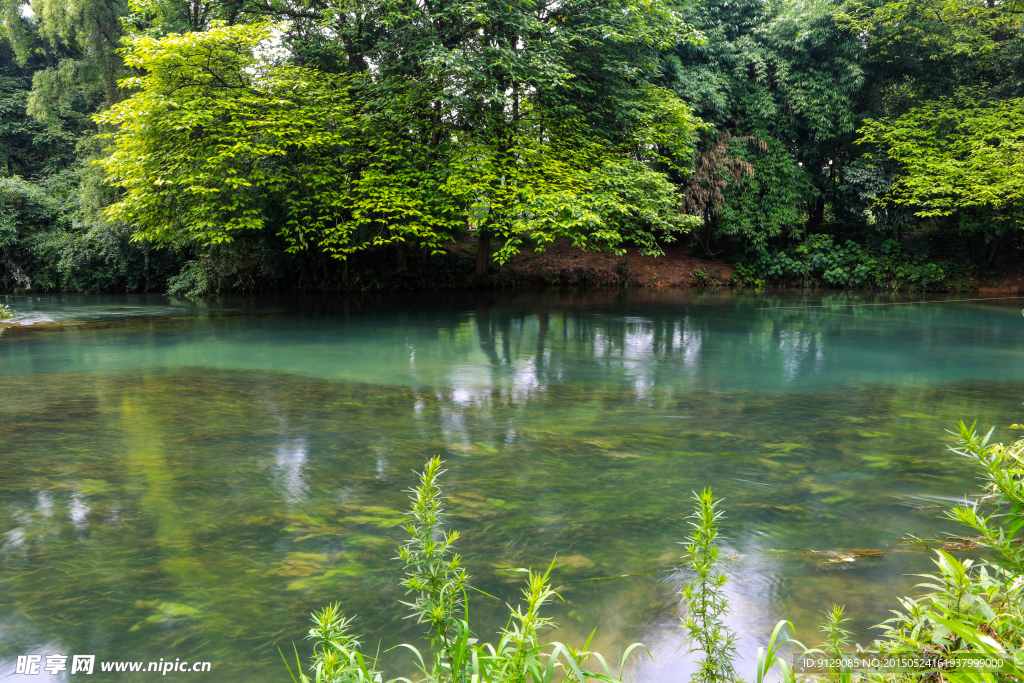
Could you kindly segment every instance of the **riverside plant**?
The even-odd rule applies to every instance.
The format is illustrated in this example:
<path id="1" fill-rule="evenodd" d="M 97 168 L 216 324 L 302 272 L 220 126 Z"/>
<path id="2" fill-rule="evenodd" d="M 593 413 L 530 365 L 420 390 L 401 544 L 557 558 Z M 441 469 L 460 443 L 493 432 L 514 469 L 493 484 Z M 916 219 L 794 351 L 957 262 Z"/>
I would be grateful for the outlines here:
<path id="1" fill-rule="evenodd" d="M 957 559 L 944 549 L 936 549 L 936 574 L 923 575 L 922 595 L 900 599 L 901 610 L 878 627 L 884 633 L 866 650 L 858 648 L 861 659 L 876 656 L 926 662 L 943 659 L 942 669 L 926 666 L 898 672 L 861 671 L 832 667 L 820 673 L 801 672 L 786 659 L 815 654 L 834 661 L 850 658 L 851 632 L 845 628 L 844 608 L 836 605 L 824 614 L 824 643 L 811 650 L 787 636 L 788 621 L 778 622 L 766 646 L 758 649 L 754 683 L 766 683 L 777 669 L 783 683 L 811 682 L 818 683 L 1021 683 L 1024 679 L 1024 518 L 1024 438 L 1008 446 L 990 443 L 991 432 L 984 436 L 961 422 L 953 433 L 959 438 L 952 452 L 976 461 L 984 477 L 983 494 L 948 511 L 949 518 L 967 525 L 977 535 L 933 540 L 948 547 L 985 549 L 991 560 Z M 510 609 L 510 619 L 494 645 L 479 642 L 471 630 L 465 601 L 470 581 L 453 546 L 459 534 L 443 530 L 443 500 L 438 483 L 442 461 L 436 457 L 428 462 L 412 495 L 407 530 L 411 538 L 398 550 L 406 569 L 403 584 L 412 598 L 404 603 L 428 632 L 430 650 L 425 654 L 409 643 L 397 646 L 411 651 L 418 665 L 419 678 L 388 678 L 389 683 L 493 683 L 618 682 L 629 657 L 643 646 L 631 645 L 614 668 L 598 653 L 576 648 L 556 641 L 541 645 L 540 634 L 555 625 L 540 613 L 543 606 L 559 596 L 550 583 L 551 566 L 543 573 L 517 568 L 526 578 L 522 606 Z M 694 653 L 701 657 L 691 683 L 738 683 L 736 637 L 724 623 L 730 609 L 724 588 L 729 578 L 719 568 L 721 502 L 709 489 L 693 494 L 695 505 L 683 560 L 691 575 L 680 594 L 686 613 L 681 624 Z M 309 636 L 315 643 L 310 676 L 299 667 L 291 676 L 295 683 L 384 683 L 384 674 L 375 668 L 377 658 L 364 654 L 338 604 L 315 613 Z M 981 671 L 964 664 L 969 657 L 1000 661 L 999 667 Z"/>
<path id="2" fill-rule="evenodd" d="M 742 683 L 735 669 L 737 636 L 724 624 L 724 617 L 729 614 L 729 604 L 724 589 L 729 577 L 718 569 L 720 533 L 719 526 L 724 513 L 719 507 L 721 500 L 715 498 L 711 489 L 704 489 L 700 494 L 694 493 L 695 511 L 689 518 L 691 532 L 684 544 L 686 548 L 684 563 L 693 575 L 684 585 L 681 598 L 687 612 L 681 623 L 691 646 L 690 653 L 699 653 L 698 670 L 691 679 L 692 683 Z M 780 654 L 785 646 L 807 651 L 802 645 L 785 634 L 785 627 L 793 628 L 790 622 L 783 620 L 777 624 L 766 647 L 759 647 L 755 673 L 755 683 L 764 683 L 770 673 L 778 664 L 784 683 L 791 683 L 796 680 L 794 670 Z"/>
<path id="3" fill-rule="evenodd" d="M 782 656 L 784 649 L 799 655 L 818 655 L 831 661 L 849 659 L 851 633 L 844 628 L 844 608 L 834 605 L 821 628 L 826 642 L 811 650 L 785 636 L 786 621 L 778 622 L 766 647 L 759 648 L 755 677 L 756 683 L 763 683 L 770 671 L 778 665 L 783 683 L 793 683 L 797 680 L 852 683 L 854 679 L 882 683 L 908 683 L 915 681 L 962 683 L 1019 683 L 1024 680 L 1024 518 L 1024 438 L 1008 446 L 991 443 L 991 431 L 984 437 L 961 421 L 952 433 L 958 440 L 951 452 L 977 462 L 984 482 L 982 495 L 954 507 L 946 516 L 969 527 L 977 535 L 934 540 L 949 547 L 987 550 L 991 560 L 957 559 L 944 549 L 935 549 L 937 574 L 920 575 L 926 580 L 916 587 L 925 591 L 921 595 L 899 599 L 903 610 L 893 610 L 895 616 L 876 627 L 884 632 L 866 651 L 857 654 L 862 658 L 879 657 L 921 662 L 919 669 L 893 672 L 859 671 L 834 667 L 821 674 L 798 672 Z M 696 504 L 687 545 L 686 564 L 693 574 L 681 594 L 688 611 L 683 624 L 694 650 L 703 654 L 693 683 L 735 683 L 735 636 L 724 626 L 723 617 L 728 614 L 728 602 L 722 590 L 728 578 L 715 568 L 718 558 L 718 526 L 723 514 L 710 489 L 694 495 Z M 980 658 L 1000 665 L 983 671 L 969 665 Z"/>
<path id="4" fill-rule="evenodd" d="M 693 683 L 729 683 L 739 680 L 733 663 L 737 656 L 736 647 L 737 636 L 724 624 L 723 619 L 729 612 L 729 605 L 723 589 L 728 580 L 727 575 L 716 568 L 719 555 L 719 523 L 724 514 L 718 507 L 721 501 L 715 499 L 710 489 L 705 489 L 699 494 L 692 494 L 696 503 L 695 512 L 690 518 L 691 533 L 686 542 L 686 564 L 695 576 L 684 584 L 681 597 L 688 610 L 682 623 L 692 647 L 690 653 L 700 652 L 702 656 Z"/>
<path id="5" fill-rule="evenodd" d="M 418 486 L 410 491 L 411 508 L 405 530 L 411 536 L 399 550 L 399 557 L 405 564 L 405 576 L 402 581 L 411 599 L 402 602 L 426 629 L 431 648 L 425 653 L 411 643 L 396 646 L 411 651 L 419 669 L 418 678 L 384 678 L 384 673 L 376 669 L 377 657 L 364 654 L 357 636 L 351 635 L 351 618 L 345 617 L 338 605 L 331 605 L 313 614 L 314 626 L 307 637 L 315 642 L 310 676 L 303 669 L 297 655 L 297 671 L 288 670 L 294 683 L 457 683 L 549 683 L 568 681 L 579 683 L 619 683 L 626 661 L 641 647 L 638 643 L 628 647 L 614 668 L 600 653 L 588 651 L 589 641 L 578 649 L 561 642 L 540 643 L 540 634 L 555 625 L 540 613 L 544 605 L 560 596 L 550 583 L 551 566 L 544 572 L 516 568 L 526 579 L 522 605 L 510 609 L 510 620 L 498 635 L 497 645 L 479 642 L 471 627 L 465 599 L 470 579 L 453 547 L 459 533 L 444 530 L 444 506 L 438 479 L 443 473 L 441 460 L 436 457 L 427 462 Z"/>
<path id="6" fill-rule="evenodd" d="M 825 636 L 825 642 L 816 650 L 832 661 L 842 661 L 850 650 L 853 633 L 842 626 L 850 620 L 844 616 L 845 606 L 833 605 L 831 610 L 825 612 L 825 621 L 820 630 Z M 830 683 L 842 683 L 851 677 L 850 667 L 843 667 L 829 666 L 825 679 Z"/>
<path id="7" fill-rule="evenodd" d="M 969 527 L 976 535 L 946 539 L 961 547 L 977 546 L 987 551 L 989 560 L 958 559 L 942 548 L 936 550 L 935 565 L 939 573 L 923 575 L 922 595 L 900 599 L 902 610 L 893 610 L 894 616 L 882 624 L 883 637 L 875 641 L 874 648 L 886 655 L 900 657 L 942 658 L 955 664 L 941 672 L 942 677 L 955 683 L 989 683 L 1024 680 L 1024 539 L 1020 533 L 1024 526 L 1024 438 L 1008 445 L 990 443 L 992 431 L 983 436 L 961 421 L 953 433 L 959 440 L 951 451 L 975 461 L 982 471 L 983 494 L 954 507 L 946 516 Z M 958 660 L 978 657 L 1002 662 L 998 669 L 979 671 L 955 665 Z"/>
<path id="8" fill-rule="evenodd" d="M 7 305 L 0 303 L 0 320 L 3 320 L 13 318 L 15 314 Z"/>

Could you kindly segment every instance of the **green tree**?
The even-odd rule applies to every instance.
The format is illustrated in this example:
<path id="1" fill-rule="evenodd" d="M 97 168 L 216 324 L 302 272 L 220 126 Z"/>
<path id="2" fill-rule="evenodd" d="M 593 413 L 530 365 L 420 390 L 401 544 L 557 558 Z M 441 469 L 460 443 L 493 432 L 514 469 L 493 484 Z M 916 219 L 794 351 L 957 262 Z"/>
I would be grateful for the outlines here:
<path id="1" fill-rule="evenodd" d="M 108 209 L 108 215 L 136 228 L 136 237 L 169 244 L 231 242 L 234 230 L 274 228 L 287 238 L 293 250 L 315 247 L 342 258 L 367 247 L 414 242 L 435 252 L 468 227 L 479 232 L 483 267 L 491 259 L 490 236 L 500 235 L 499 259 L 509 258 L 528 241 L 537 247 L 566 236 L 582 247 L 617 246 L 628 237 L 649 251 L 658 251 L 657 238 L 669 238 L 687 226 L 678 210 L 674 188 L 651 162 L 684 157 L 697 122 L 682 103 L 657 86 L 641 83 L 636 87 L 638 104 L 628 136 L 618 145 L 592 134 L 583 116 L 541 106 L 535 93 L 558 84 L 534 81 L 515 97 L 515 84 L 489 93 L 510 92 L 494 107 L 488 94 L 467 90 L 457 74 L 444 71 L 418 79 L 409 74 L 358 72 L 332 74 L 290 62 L 269 47 L 287 26 L 265 22 L 233 26 L 216 22 L 209 30 L 157 37 L 146 33 L 128 37 L 123 59 L 142 74 L 121 82 L 136 93 L 95 118 L 109 129 L 110 152 L 102 161 L 111 183 L 123 189 L 125 195 Z"/>
<path id="2" fill-rule="evenodd" d="M 652 238 L 655 231 L 668 238 L 682 227 L 670 186 L 651 173 L 668 155 L 688 165 L 696 121 L 685 108 L 653 87 L 650 53 L 700 38 L 664 0 L 599 2 L 590 0 L 554 6 L 534 0 L 495 1 L 457 0 L 411 3 L 401 0 L 369 0 L 352 7 L 346 4 L 324 10 L 324 22 L 344 45 L 348 68 L 364 73 L 372 63 L 379 72 L 376 107 L 387 107 L 394 97 L 386 88 L 406 91 L 410 80 L 418 84 L 416 135 L 429 151 L 422 159 L 452 173 L 450 187 L 460 199 L 457 230 L 472 228 L 478 235 L 477 278 L 483 278 L 492 255 L 503 261 L 529 240 L 537 247 L 559 236 L 569 236 L 581 246 L 614 245 L 624 236 L 635 238 L 648 250 L 657 250 Z M 599 192 L 608 199 L 591 205 L 580 192 Z M 624 234 L 615 229 L 618 222 L 627 226 Z"/>
<path id="3" fill-rule="evenodd" d="M 700 237 L 707 251 L 718 251 L 733 243 L 764 252 L 773 241 L 798 237 L 806 226 L 817 230 L 829 214 L 836 215 L 843 169 L 850 159 L 849 149 L 856 126 L 856 110 L 864 80 L 860 51 L 849 30 L 835 22 L 832 2 L 714 2 L 688 7 L 686 17 L 708 37 L 706 45 L 680 46 L 665 63 L 665 79 L 708 125 L 698 144 L 696 173 L 683 181 L 688 208 L 704 217 L 705 228 Z"/>
<path id="4" fill-rule="evenodd" d="M 982 88 L 962 89 L 953 97 L 926 101 L 895 118 L 868 120 L 861 130 L 862 142 L 882 145 L 890 158 L 900 164 L 901 172 L 887 195 L 896 203 L 911 206 L 919 217 L 949 216 L 958 210 L 970 207 L 986 207 L 997 222 L 1018 226 L 1021 220 L 1020 202 L 1024 195 L 1024 98 L 990 100 Z"/>
<path id="5" fill-rule="evenodd" d="M 322 245 L 346 253 L 351 249 L 351 232 L 343 229 L 338 213 L 345 201 L 345 184 L 336 183 L 353 154 L 349 142 L 356 138 L 356 122 L 345 79 L 326 76 L 311 70 L 279 63 L 270 55 L 255 50 L 273 36 L 275 25 L 264 23 L 229 27 L 220 23 L 209 30 L 156 38 L 145 33 L 129 38 L 124 59 L 144 75 L 123 80 L 123 86 L 137 90 L 136 94 L 95 117 L 114 131 L 103 136 L 114 143 L 102 162 L 110 181 L 125 190 L 122 198 L 107 209 L 108 216 L 133 226 L 137 235 L 159 243 L 178 243 L 194 239 L 209 245 L 231 241 L 234 230 L 264 228 L 268 212 L 284 211 L 286 229 L 300 242 L 309 232 L 320 232 Z"/>
<path id="6" fill-rule="evenodd" d="M 893 1 L 878 3 L 849 2 L 839 15 L 839 20 L 867 38 L 874 107 L 860 132 L 866 154 L 863 167 L 867 171 L 891 168 L 896 172 L 872 194 L 876 210 L 891 212 L 890 206 L 900 207 L 917 217 L 919 224 L 953 240 L 955 234 L 980 234 L 988 248 L 982 263 L 992 266 L 1007 235 L 1019 226 L 1021 143 L 1024 133 L 1021 114 L 1022 68 L 1021 14 L 1013 4 L 982 0 L 928 0 L 924 2 Z"/>
<path id="7" fill-rule="evenodd" d="M 117 80 L 124 75 L 123 65 L 116 51 L 122 36 L 122 19 L 129 11 L 122 1 L 74 0 L 67 2 L 45 0 L 23 3 L 18 0 L 4 0 L 0 5 L 0 32 L 8 38 L 21 64 L 26 65 L 37 54 L 46 66 L 34 72 L 31 92 L 27 104 L 28 112 L 35 118 L 54 128 L 61 128 L 63 117 L 85 108 L 87 114 L 118 98 Z"/>

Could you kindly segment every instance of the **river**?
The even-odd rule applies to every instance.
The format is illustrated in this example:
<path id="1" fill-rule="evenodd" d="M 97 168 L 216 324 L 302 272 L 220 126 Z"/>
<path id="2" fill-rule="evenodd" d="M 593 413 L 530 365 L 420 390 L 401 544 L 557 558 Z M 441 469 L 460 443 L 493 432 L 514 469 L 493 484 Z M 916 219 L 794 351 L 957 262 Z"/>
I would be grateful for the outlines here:
<path id="1" fill-rule="evenodd" d="M 212 674 L 168 674 L 178 681 L 287 681 L 278 650 L 305 652 L 309 611 L 339 601 L 371 651 L 418 638 L 417 626 L 403 612 L 396 549 L 413 472 L 435 453 L 445 458 L 450 520 L 475 587 L 469 605 L 480 636 L 493 641 L 522 585 L 509 568 L 554 566 L 563 598 L 547 612 L 561 625 L 550 637 L 581 644 L 595 627 L 594 647 L 612 656 L 637 640 L 653 654 L 631 662 L 632 681 L 678 683 L 690 677 L 677 594 L 686 576 L 678 567 L 693 491 L 710 486 L 723 501 L 727 589 L 746 671 L 777 620 L 792 619 L 802 642 L 817 645 L 822 611 L 843 603 L 861 644 L 930 566 L 929 553 L 900 539 L 958 530 L 940 514 L 979 483 L 970 463 L 948 452 L 949 430 L 961 418 L 1010 440 L 1024 400 L 1024 299 L 959 301 L 940 296 L 897 297 L 835 293 L 645 290 L 227 298 L 193 301 L 157 296 L 14 296 L 2 299 L 20 315 L 0 336 L 0 677 L 13 674 L 19 654 L 94 654 L 98 661 L 163 660 L 211 661 Z M 97 674 L 92 680 L 150 680 L 153 674 Z M 384 657 L 395 676 L 409 661 L 390 653 Z"/>

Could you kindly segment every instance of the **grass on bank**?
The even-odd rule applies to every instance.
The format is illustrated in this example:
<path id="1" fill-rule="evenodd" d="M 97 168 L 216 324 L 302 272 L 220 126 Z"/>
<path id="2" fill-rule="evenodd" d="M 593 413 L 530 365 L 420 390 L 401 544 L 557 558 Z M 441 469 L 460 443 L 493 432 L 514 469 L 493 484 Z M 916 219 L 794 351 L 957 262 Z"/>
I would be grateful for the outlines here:
<path id="1" fill-rule="evenodd" d="M 1024 438 L 1008 446 L 990 443 L 991 438 L 960 422 L 953 452 L 976 462 L 984 481 L 981 494 L 953 508 L 946 515 L 970 528 L 974 535 L 960 539 L 961 545 L 987 550 L 988 560 L 959 559 L 937 548 L 934 574 L 923 575 L 920 595 L 901 598 L 893 617 L 878 625 L 883 634 L 865 651 L 853 653 L 842 607 L 835 606 L 824 615 L 822 644 L 810 649 L 785 634 L 790 622 L 780 621 L 756 659 L 755 683 L 777 676 L 784 682 L 851 683 L 855 680 L 891 683 L 1021 683 L 1024 679 L 1024 538 Z M 405 528 L 410 538 L 399 548 L 408 600 L 402 603 L 427 632 L 429 647 L 425 653 L 409 643 L 398 646 L 412 652 L 419 671 L 417 678 L 388 678 L 376 668 L 377 658 L 362 652 L 359 638 L 351 633 L 352 620 L 335 604 L 314 613 L 309 638 L 315 642 L 312 662 L 305 668 L 296 653 L 296 671 L 289 670 L 294 683 L 546 683 L 561 681 L 620 682 L 629 657 L 647 652 L 640 644 L 632 644 L 614 664 L 585 644 L 578 648 L 558 641 L 542 643 L 542 634 L 556 625 L 540 611 L 559 594 L 550 584 L 551 566 L 544 572 L 518 569 L 525 579 L 522 605 L 510 609 L 509 621 L 494 644 L 482 642 L 472 630 L 466 605 L 469 577 L 454 546 L 460 534 L 444 528 L 442 492 L 438 484 L 442 462 L 437 456 L 426 464 L 418 486 L 411 490 L 410 520 Z M 729 578 L 718 568 L 719 528 L 724 512 L 708 488 L 694 497 L 695 507 L 683 560 L 691 575 L 680 595 L 686 610 L 681 626 L 698 664 L 692 683 L 738 683 L 736 637 L 723 622 L 730 608 L 723 589 Z M 897 671 L 854 671 L 840 662 L 853 656 L 921 662 L 918 667 Z M 794 665 L 803 656 L 840 663 L 810 672 Z M 980 669 L 971 663 L 975 659 L 998 660 L 1000 666 Z"/>

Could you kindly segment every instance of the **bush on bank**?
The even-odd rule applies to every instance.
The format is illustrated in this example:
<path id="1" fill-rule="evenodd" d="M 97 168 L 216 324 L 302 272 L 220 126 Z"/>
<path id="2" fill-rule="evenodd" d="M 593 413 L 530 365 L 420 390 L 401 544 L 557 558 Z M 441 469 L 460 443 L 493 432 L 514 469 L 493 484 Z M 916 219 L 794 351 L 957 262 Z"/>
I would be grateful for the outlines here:
<path id="1" fill-rule="evenodd" d="M 933 260 L 922 250 L 917 250 L 894 239 L 874 240 L 862 243 L 847 239 L 841 242 L 834 235 L 809 235 L 802 243 L 782 250 L 741 257 L 736 264 L 736 279 L 746 284 L 763 283 L 792 286 L 861 289 L 876 289 L 890 291 L 910 290 L 915 291 L 962 289 L 970 287 L 969 279 L 977 276 L 978 268 L 962 262 Z"/>

